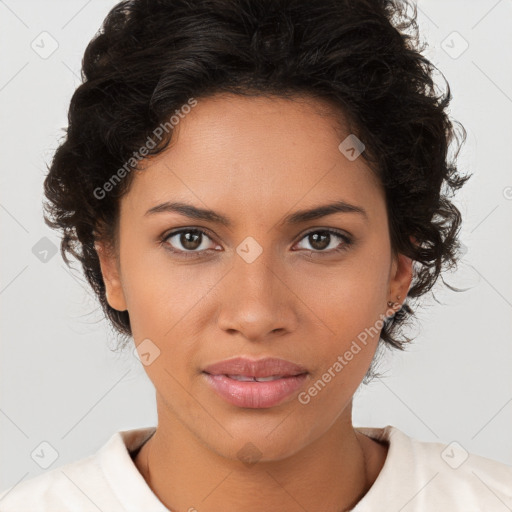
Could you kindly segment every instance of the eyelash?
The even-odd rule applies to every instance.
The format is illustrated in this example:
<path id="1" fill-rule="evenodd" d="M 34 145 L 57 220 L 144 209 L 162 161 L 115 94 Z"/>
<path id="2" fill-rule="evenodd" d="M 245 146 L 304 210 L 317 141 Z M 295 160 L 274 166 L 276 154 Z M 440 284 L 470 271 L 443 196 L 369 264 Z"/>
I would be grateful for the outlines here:
<path id="1" fill-rule="evenodd" d="M 193 251 L 177 250 L 171 247 L 167 240 L 172 237 L 180 234 L 189 232 L 198 233 L 212 239 L 208 232 L 203 229 L 195 228 L 184 228 L 164 234 L 160 241 L 161 245 L 163 245 L 165 249 L 180 257 L 187 258 L 194 258 L 203 257 L 203 253 L 207 251 L 217 251 L 213 249 L 209 249 L 200 251 Z M 336 230 L 330 229 L 321 229 L 317 228 L 304 234 L 299 242 L 310 235 L 315 233 L 319 233 L 333 235 L 342 239 L 344 243 L 336 248 L 328 251 L 314 250 L 304 250 L 310 253 L 310 255 L 330 255 L 347 251 L 353 243 L 353 240 L 345 234 Z"/>

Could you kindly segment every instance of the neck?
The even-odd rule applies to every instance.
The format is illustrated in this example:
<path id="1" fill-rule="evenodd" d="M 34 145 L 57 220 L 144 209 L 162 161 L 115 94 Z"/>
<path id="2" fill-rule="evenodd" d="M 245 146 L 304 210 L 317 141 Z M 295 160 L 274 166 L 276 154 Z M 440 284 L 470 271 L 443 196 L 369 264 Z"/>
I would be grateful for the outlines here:
<path id="1" fill-rule="evenodd" d="M 321 510 L 327 512 L 339 512 L 350 510 L 368 491 L 381 469 L 388 449 L 353 429 L 350 414 L 334 423 L 331 429 L 293 455 L 277 460 L 266 460 L 255 453 L 253 462 L 244 457 L 245 463 L 237 458 L 227 458 L 215 452 L 200 442 L 182 423 L 171 416 L 159 414 L 159 425 L 156 432 L 145 444 L 136 457 L 135 464 L 156 496 L 171 511 L 191 510 L 237 512 L 242 509 L 247 512 L 260 512 L 263 504 L 266 512 L 294 512 L 298 510 Z"/>

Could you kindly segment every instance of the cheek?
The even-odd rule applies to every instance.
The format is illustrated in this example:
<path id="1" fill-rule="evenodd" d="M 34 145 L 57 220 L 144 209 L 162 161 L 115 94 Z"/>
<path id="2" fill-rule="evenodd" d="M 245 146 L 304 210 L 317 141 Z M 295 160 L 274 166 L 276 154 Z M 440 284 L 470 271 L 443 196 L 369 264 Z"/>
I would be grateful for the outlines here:
<path id="1" fill-rule="evenodd" d="M 163 276 L 147 257 L 136 250 L 126 250 L 122 261 L 123 267 L 123 289 L 129 313 L 133 335 L 136 340 L 139 336 L 148 337 L 158 334 L 158 327 L 166 313 L 173 310 L 176 287 L 169 276 Z"/>
<path id="2" fill-rule="evenodd" d="M 164 248 L 147 250 L 132 249 L 128 240 L 122 261 L 123 269 L 123 289 L 129 312 L 133 336 L 136 341 L 146 338 L 158 340 L 159 344 L 167 343 L 174 338 L 193 337 L 195 331 L 200 324 L 197 317 L 204 306 L 204 302 L 222 275 L 212 267 L 204 267 L 202 271 L 197 270 L 191 265 L 173 263 Z"/>
<path id="3" fill-rule="evenodd" d="M 369 246 L 369 250 L 361 251 L 357 258 L 346 259 L 346 264 L 338 266 L 326 279 L 325 271 L 309 271 L 307 281 L 303 281 L 304 294 L 308 288 L 307 304 L 320 321 L 319 328 L 324 334 L 314 356 L 320 363 L 314 378 L 328 383 L 319 401 L 325 400 L 330 403 L 329 396 L 336 402 L 343 396 L 348 397 L 355 391 L 371 362 L 377 346 L 383 324 L 383 313 L 386 312 L 388 264 L 381 251 L 371 251 Z M 317 387 L 323 389 L 321 381 Z"/>
<path id="4" fill-rule="evenodd" d="M 318 308 L 318 315 L 329 329 L 321 329 L 326 334 L 317 341 L 314 358 L 319 362 L 300 404 L 306 404 L 304 411 L 322 410 L 325 417 L 334 421 L 350 400 L 363 379 L 374 356 L 383 323 L 380 315 L 383 310 L 376 294 L 371 278 L 365 284 L 360 277 L 353 280 L 345 280 L 342 286 L 336 287 L 321 303 L 319 297 L 310 298 L 322 306 Z"/>
<path id="5" fill-rule="evenodd" d="M 381 258 L 377 260 L 361 254 L 361 257 L 347 259 L 346 264 L 340 265 L 332 269 L 327 273 L 324 269 L 315 268 L 311 265 L 309 269 L 301 273 L 308 278 L 302 277 L 297 283 L 298 296 L 305 297 L 304 302 L 330 329 L 334 333 L 346 340 L 357 335 L 361 330 L 374 324 L 386 307 L 388 282 L 387 277 L 387 262 Z"/>

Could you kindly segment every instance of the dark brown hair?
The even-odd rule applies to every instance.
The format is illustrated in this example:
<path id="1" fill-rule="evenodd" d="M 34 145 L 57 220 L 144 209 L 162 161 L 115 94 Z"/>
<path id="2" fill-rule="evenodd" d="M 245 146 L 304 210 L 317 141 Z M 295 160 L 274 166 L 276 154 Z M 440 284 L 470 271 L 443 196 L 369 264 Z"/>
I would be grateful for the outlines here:
<path id="1" fill-rule="evenodd" d="M 132 157 L 154 135 L 157 128 L 190 101 L 222 92 L 283 97 L 306 96 L 322 99 L 340 107 L 353 133 L 367 146 L 362 155 L 377 175 L 385 191 L 392 248 L 415 260 L 415 273 L 407 300 L 418 298 L 430 290 L 444 268 L 456 266 L 461 216 L 449 197 L 470 177 L 459 175 L 454 160 L 447 157 L 451 142 L 460 140 L 446 110 L 452 96 L 447 82 L 444 93 L 436 89 L 434 74 L 437 70 L 421 53 L 415 8 L 403 1 L 381 0 L 126 0 L 114 6 L 87 47 L 83 59 L 82 83 L 75 91 L 69 107 L 67 135 L 55 154 L 45 181 L 45 222 L 62 232 L 61 254 L 69 266 L 66 252 L 78 260 L 105 313 L 119 333 L 131 337 L 129 313 L 116 311 L 107 304 L 95 241 L 101 238 L 115 242 L 120 197 L 128 191 L 134 174 L 129 170 L 139 168 L 143 163 Z M 400 349 L 410 339 L 399 339 L 400 327 L 415 314 L 406 301 L 401 309 L 385 323 L 380 336 L 386 345 Z M 148 154 L 157 154 L 167 147 L 173 134 L 171 129 Z M 115 186 L 104 187 L 118 170 L 124 168 L 123 179 Z M 458 123 L 464 141 L 465 129 Z"/>

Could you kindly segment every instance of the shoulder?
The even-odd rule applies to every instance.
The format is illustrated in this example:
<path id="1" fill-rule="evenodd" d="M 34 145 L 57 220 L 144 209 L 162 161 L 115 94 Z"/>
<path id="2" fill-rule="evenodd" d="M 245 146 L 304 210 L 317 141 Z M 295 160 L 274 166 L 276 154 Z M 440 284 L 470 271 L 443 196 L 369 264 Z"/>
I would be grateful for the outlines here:
<path id="1" fill-rule="evenodd" d="M 52 510 L 98 510 L 88 497 L 92 488 L 97 488 L 101 483 L 100 479 L 101 469 L 97 464 L 95 456 L 88 457 L 59 467 L 26 480 L 22 480 L 8 489 L 3 490 L 0 494 L 0 511 L 5 512 L 48 512 Z"/>
<path id="2" fill-rule="evenodd" d="M 389 425 L 384 428 L 357 428 L 360 432 L 381 442 L 389 443 L 388 455 L 381 471 L 373 485 L 354 511 L 361 512 L 369 509 L 366 505 L 373 507 L 379 501 L 388 503 L 390 498 L 393 505 L 405 511 L 422 510 L 444 510 L 469 512 L 474 511 L 504 511 L 512 508 L 512 466 L 468 452 L 461 443 L 454 441 L 447 443 L 422 441 L 408 435 L 395 427 Z"/>
<path id="3" fill-rule="evenodd" d="M 101 510 L 112 512 L 126 511 L 126 502 L 134 503 L 139 498 L 140 509 L 162 510 L 158 503 L 148 490 L 143 479 L 134 464 L 131 455 L 154 431 L 154 426 L 136 429 L 116 432 L 97 452 L 89 456 L 45 472 L 29 479 L 22 479 L 11 487 L 0 492 L 0 512 L 53 512 L 58 511 L 75 512 L 97 512 Z"/>
<path id="4" fill-rule="evenodd" d="M 433 488 L 439 495 L 458 503 L 459 507 L 463 506 L 468 510 L 476 510 L 477 504 L 483 510 L 505 510 L 512 505 L 512 467 L 500 462 L 469 452 L 457 440 L 449 443 L 429 442 L 424 442 L 412 439 L 411 446 L 417 453 L 416 459 L 419 464 L 418 474 L 422 476 L 424 480 L 428 478 L 432 480 Z"/>

